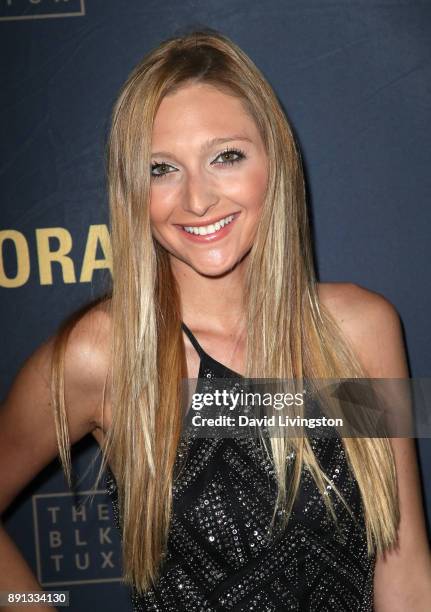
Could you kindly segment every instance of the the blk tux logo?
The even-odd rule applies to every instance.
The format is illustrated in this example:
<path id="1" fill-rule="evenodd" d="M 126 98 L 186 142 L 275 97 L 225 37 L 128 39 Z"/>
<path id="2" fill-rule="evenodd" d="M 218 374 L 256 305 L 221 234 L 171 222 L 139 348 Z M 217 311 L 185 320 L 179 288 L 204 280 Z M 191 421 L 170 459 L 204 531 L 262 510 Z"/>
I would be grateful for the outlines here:
<path id="1" fill-rule="evenodd" d="M 85 0 L 1 0 L 0 7 L 0 21 L 12 21 L 30 19 L 41 19 L 67 17 L 77 17 L 85 15 Z"/>
<path id="2" fill-rule="evenodd" d="M 105 491 L 85 491 L 79 493 L 79 497 L 72 493 L 62 493 L 40 494 L 33 496 L 33 509 L 38 581 L 44 586 L 121 581 L 121 550 L 119 533 L 115 526 L 110 499 Z M 89 496 L 94 494 L 94 498 L 82 503 L 80 496 Z"/>

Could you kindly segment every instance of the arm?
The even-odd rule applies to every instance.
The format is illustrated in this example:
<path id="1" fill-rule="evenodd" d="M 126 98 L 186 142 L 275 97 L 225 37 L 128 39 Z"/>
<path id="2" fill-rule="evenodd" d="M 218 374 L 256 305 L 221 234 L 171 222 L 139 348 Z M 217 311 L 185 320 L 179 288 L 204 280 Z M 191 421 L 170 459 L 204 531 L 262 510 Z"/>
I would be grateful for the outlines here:
<path id="1" fill-rule="evenodd" d="M 58 454 L 54 420 L 49 387 L 50 377 L 50 365 L 54 340 L 54 336 L 39 347 L 26 361 L 16 377 L 0 410 L 0 515 L 4 512 L 19 492 Z M 106 368 L 106 360 L 100 325 L 102 315 L 98 312 L 92 312 L 80 320 L 70 335 L 65 358 L 65 395 L 71 445 L 99 426 L 98 411 Z M 42 590 L 35 576 L 15 544 L 0 523 L 0 591 L 37 591 Z M 32 610 L 54 610 L 50 606 L 32 606 Z M 18 611 L 22 607 L 13 607 Z"/>
<path id="2" fill-rule="evenodd" d="M 376 612 L 428 612 L 431 608 L 431 560 L 425 524 L 420 487 L 420 482 L 414 440 L 409 438 L 390 438 L 394 452 L 399 492 L 400 514 L 399 539 L 397 547 L 376 559 L 374 587 L 374 602 Z M 354 285 L 349 285 L 347 290 L 349 307 L 344 309 L 345 313 L 342 324 L 370 378 L 408 378 L 409 376 L 399 317 L 394 307 L 383 296 Z"/>

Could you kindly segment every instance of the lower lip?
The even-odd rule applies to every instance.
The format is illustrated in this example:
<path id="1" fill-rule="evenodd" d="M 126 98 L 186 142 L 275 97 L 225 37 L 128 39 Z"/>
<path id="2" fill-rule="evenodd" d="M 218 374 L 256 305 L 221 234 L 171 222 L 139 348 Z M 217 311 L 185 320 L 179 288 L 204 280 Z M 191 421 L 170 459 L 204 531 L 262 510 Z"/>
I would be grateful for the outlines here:
<path id="1" fill-rule="evenodd" d="M 235 213 L 232 221 L 223 227 L 221 229 L 210 234 L 202 235 L 187 232 L 182 226 L 177 226 L 186 238 L 193 242 L 200 243 L 206 243 L 215 241 L 219 240 L 227 235 L 230 231 L 240 213 Z"/>

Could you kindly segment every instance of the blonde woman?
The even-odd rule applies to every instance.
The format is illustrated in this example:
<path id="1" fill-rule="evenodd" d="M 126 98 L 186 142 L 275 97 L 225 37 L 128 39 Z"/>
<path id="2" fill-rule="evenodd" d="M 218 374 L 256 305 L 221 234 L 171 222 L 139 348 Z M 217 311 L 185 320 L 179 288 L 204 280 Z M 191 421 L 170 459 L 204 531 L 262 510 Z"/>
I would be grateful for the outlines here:
<path id="1" fill-rule="evenodd" d="M 383 296 L 349 283 L 317 283 L 314 272 L 300 157 L 290 127 L 271 87 L 245 53 L 226 37 L 208 28 L 165 41 L 139 63 L 124 84 L 114 108 L 108 151 L 108 175 L 113 255 L 113 285 L 109 295 L 72 319 L 30 357 L 15 380 L 0 414 L 1 477 L 0 508 L 3 512 L 17 494 L 58 452 L 70 483 L 70 446 L 90 432 L 104 450 L 101 471 L 108 466 L 108 483 L 122 540 L 125 583 L 132 585 L 134 610 L 174 611 L 179 610 L 306 610 L 420 612 L 431 610 L 431 569 L 414 448 L 412 439 L 275 437 L 270 439 L 270 458 L 256 440 L 198 438 L 188 442 L 182 434 L 181 379 L 247 377 L 264 378 L 409 377 L 396 309 Z M 3 528 L 0 537 L 0 589 L 35 590 L 39 585 Z M 278 538 L 269 529 L 275 516 L 282 529 Z"/>

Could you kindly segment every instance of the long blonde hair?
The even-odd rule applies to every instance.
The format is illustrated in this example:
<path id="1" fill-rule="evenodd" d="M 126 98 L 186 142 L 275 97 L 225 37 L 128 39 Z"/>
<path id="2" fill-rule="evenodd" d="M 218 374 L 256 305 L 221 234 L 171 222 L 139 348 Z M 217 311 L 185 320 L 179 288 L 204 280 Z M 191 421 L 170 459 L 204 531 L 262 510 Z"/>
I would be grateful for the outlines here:
<path id="1" fill-rule="evenodd" d="M 172 507 L 173 470 L 182 429 L 181 380 L 187 375 L 179 295 L 167 253 L 152 237 L 149 210 L 152 123 L 162 99 L 187 83 L 208 83 L 240 99 L 260 130 L 269 160 L 268 188 L 256 237 L 249 255 L 244 301 L 247 323 L 245 377 L 283 379 L 363 377 L 367 375 L 331 315 L 319 301 L 313 261 L 301 159 L 292 131 L 272 88 L 246 54 L 228 38 L 209 28 L 168 39 L 144 57 L 124 82 L 113 110 L 107 157 L 113 263 L 113 283 L 109 303 L 112 328 L 111 398 L 112 422 L 104 443 L 100 476 L 108 460 L 115 464 L 122 528 L 124 580 L 142 593 L 156 582 L 166 550 Z M 369 554 L 384 551 L 395 543 L 399 518 L 395 466 L 388 438 L 343 438 L 347 458 L 358 483 L 364 508 Z M 279 487 L 274 512 L 280 507 L 288 520 L 299 486 L 303 464 L 307 464 L 322 495 L 328 480 L 305 436 L 294 438 L 282 434 L 271 438 L 271 450 Z M 69 481 L 71 469 L 62 378 L 62 356 L 68 333 L 60 334 L 54 361 L 52 383 L 60 457 Z M 296 458 L 286 487 L 287 458 L 293 448 Z M 330 496 L 323 496 L 326 505 L 331 508 Z"/>

